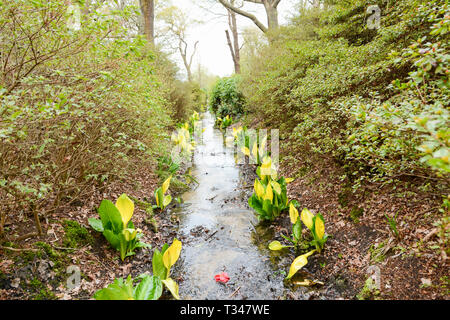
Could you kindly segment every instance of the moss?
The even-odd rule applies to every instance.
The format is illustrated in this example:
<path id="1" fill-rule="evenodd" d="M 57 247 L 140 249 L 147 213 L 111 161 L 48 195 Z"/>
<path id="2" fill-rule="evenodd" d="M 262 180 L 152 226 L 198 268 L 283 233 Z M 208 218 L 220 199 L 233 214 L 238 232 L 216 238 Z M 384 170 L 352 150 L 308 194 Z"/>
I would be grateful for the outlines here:
<path id="1" fill-rule="evenodd" d="M 349 200 L 350 195 L 351 193 L 351 189 L 347 187 L 348 188 L 344 188 L 338 195 L 338 202 L 342 208 L 347 207 Z"/>
<path id="2" fill-rule="evenodd" d="M 376 299 L 377 296 L 379 296 L 380 292 L 376 287 L 374 281 L 370 276 L 365 282 L 364 286 L 361 290 L 356 296 L 357 299 L 360 300 Z"/>
<path id="3" fill-rule="evenodd" d="M 77 248 L 86 245 L 94 245 L 94 239 L 87 229 L 80 225 L 78 222 L 70 220 L 64 220 L 63 223 L 65 234 L 63 241 L 63 246 L 70 248 Z"/>
<path id="4" fill-rule="evenodd" d="M 31 294 L 31 299 L 36 300 L 55 300 L 56 298 L 55 294 L 44 285 L 40 280 L 35 277 L 25 286 L 30 290 Z"/>
<path id="5" fill-rule="evenodd" d="M 36 242 L 34 245 L 42 249 L 52 261 L 54 260 L 58 260 L 60 257 L 60 255 L 48 244 L 44 242 Z M 42 257 L 42 255 L 39 255 L 39 257 Z"/>
<path id="6" fill-rule="evenodd" d="M 385 241 L 378 244 L 372 245 L 371 246 L 369 249 L 370 257 L 372 262 L 375 263 L 380 263 L 384 261 L 386 259 L 384 247 L 386 246 L 386 242 Z"/>
<path id="7" fill-rule="evenodd" d="M 353 207 L 350 213 L 350 217 L 354 223 L 359 223 L 359 218 L 363 215 L 364 211 L 363 208 Z"/>

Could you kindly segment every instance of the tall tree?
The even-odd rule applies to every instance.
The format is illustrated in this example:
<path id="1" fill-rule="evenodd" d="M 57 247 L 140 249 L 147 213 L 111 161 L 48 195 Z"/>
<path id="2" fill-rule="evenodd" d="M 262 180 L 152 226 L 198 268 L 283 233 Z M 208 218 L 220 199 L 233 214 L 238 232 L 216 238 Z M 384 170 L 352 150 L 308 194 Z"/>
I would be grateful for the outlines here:
<path id="1" fill-rule="evenodd" d="M 234 65 L 235 73 L 239 75 L 241 71 L 240 64 L 240 56 L 239 37 L 237 24 L 236 13 L 229 9 L 227 9 L 228 13 L 228 23 L 232 34 L 233 42 L 227 29 L 225 32 L 227 39 L 228 46 L 229 46 Z M 231 4 L 234 5 L 234 0 L 231 0 Z"/>
<path id="2" fill-rule="evenodd" d="M 170 38 L 174 40 L 178 45 L 174 48 L 179 52 L 186 70 L 188 81 L 192 82 L 193 79 L 192 74 L 192 65 L 199 41 L 195 42 L 190 53 L 189 52 L 189 44 L 187 32 L 189 27 L 193 25 L 196 21 L 191 20 L 185 13 L 175 6 L 170 6 L 161 11 L 158 16 L 163 21 L 166 26 L 165 29 L 166 33 L 170 35 Z"/>
<path id="3" fill-rule="evenodd" d="M 279 26 L 278 17 L 278 6 L 281 0 L 243 0 L 243 2 L 253 3 L 263 5 L 265 9 L 267 18 L 267 27 L 253 14 L 235 5 L 229 0 L 218 0 L 223 6 L 232 11 L 249 19 L 262 31 L 267 34 L 272 31 L 277 30 Z"/>
<path id="4" fill-rule="evenodd" d="M 154 0 L 140 0 L 140 4 L 141 10 L 144 20 L 144 26 L 143 30 L 145 35 L 147 39 L 150 43 L 154 44 L 154 29 L 155 9 L 155 5 Z"/>

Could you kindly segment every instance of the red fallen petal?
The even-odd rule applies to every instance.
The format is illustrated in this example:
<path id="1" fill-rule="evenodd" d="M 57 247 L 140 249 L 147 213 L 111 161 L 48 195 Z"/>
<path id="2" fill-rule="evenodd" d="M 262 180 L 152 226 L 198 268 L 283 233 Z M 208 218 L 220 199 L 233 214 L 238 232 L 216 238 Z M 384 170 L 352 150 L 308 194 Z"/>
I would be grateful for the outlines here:
<path id="1" fill-rule="evenodd" d="M 216 281 L 217 282 L 221 282 L 225 283 L 229 281 L 230 279 L 230 278 L 227 273 L 223 272 L 220 274 L 218 274 L 214 276 L 214 277 Z"/>

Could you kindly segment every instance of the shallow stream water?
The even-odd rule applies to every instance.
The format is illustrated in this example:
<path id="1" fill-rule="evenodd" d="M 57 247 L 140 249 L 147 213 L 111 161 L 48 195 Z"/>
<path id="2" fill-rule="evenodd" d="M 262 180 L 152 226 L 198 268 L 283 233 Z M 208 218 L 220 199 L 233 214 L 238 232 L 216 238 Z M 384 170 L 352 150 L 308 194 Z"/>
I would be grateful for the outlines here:
<path id="1" fill-rule="evenodd" d="M 235 160 L 233 149 L 225 147 L 222 132 L 214 128 L 214 117 L 209 113 L 205 113 L 201 119 L 204 130 L 202 137 L 195 149 L 191 174 L 199 182 L 196 187 L 182 196 L 183 204 L 174 211 L 180 220 L 180 233 L 190 240 L 183 246 L 177 273 L 182 279 L 180 283 L 180 293 L 184 299 L 277 299 L 285 293 L 283 282 L 284 277 L 277 266 L 271 260 L 271 253 L 260 243 L 261 237 L 256 230 L 261 229 L 254 213 L 246 207 L 246 197 L 242 196 L 244 187 L 241 171 Z M 224 271 L 228 273 L 230 280 L 227 284 L 217 283 L 213 276 Z"/>

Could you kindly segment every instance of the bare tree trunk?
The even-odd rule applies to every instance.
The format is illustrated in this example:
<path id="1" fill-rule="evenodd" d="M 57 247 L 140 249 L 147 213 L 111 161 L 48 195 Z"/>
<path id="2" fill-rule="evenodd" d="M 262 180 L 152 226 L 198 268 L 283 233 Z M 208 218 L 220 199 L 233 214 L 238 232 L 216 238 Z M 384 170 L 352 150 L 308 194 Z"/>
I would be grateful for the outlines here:
<path id="1" fill-rule="evenodd" d="M 154 0 L 140 0 L 140 4 L 141 10 L 144 20 L 144 33 L 148 41 L 152 44 L 154 44 L 154 8 L 155 8 L 154 4 Z"/>
<path id="2" fill-rule="evenodd" d="M 187 52 L 188 45 L 184 40 L 180 39 L 179 46 L 179 51 L 186 69 L 187 74 L 188 82 L 192 82 L 193 78 L 192 77 L 192 73 L 191 69 L 193 60 L 193 58 L 195 55 L 197 49 L 198 41 L 194 44 L 194 49 L 188 61 Z"/>
<path id="3" fill-rule="evenodd" d="M 264 4 L 267 16 L 268 25 L 268 29 L 271 30 L 277 30 L 279 27 L 278 15 L 278 11 L 277 7 L 272 4 L 273 3 L 265 2 Z"/>
<path id="4" fill-rule="evenodd" d="M 228 10 L 228 16 L 229 20 L 228 20 L 230 28 L 233 38 L 233 43 L 231 40 L 228 30 L 225 31 L 229 48 L 231 53 L 234 65 L 235 72 L 236 74 L 240 74 L 241 73 L 240 64 L 240 49 L 239 44 L 238 31 L 236 17 L 236 13 L 231 10 Z"/>

